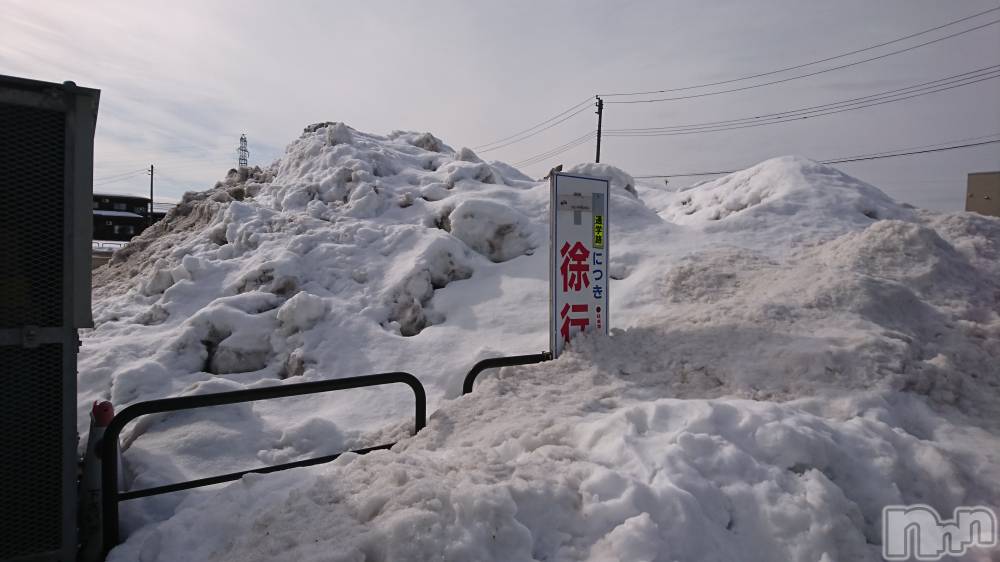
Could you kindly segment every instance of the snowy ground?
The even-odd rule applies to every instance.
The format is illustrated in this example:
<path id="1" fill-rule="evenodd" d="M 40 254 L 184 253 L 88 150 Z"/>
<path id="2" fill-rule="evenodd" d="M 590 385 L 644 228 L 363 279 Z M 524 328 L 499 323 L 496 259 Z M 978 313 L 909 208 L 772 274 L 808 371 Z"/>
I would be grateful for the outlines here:
<path id="1" fill-rule="evenodd" d="M 352 391 L 144 418 L 123 434 L 126 484 L 133 489 L 403 439 L 392 451 L 343 457 L 333 464 L 244 479 L 231 485 L 125 502 L 121 519 L 130 536 L 110 560 L 762 560 L 880 560 L 881 507 L 926 502 L 948 515 L 956 505 L 1000 505 L 1000 220 L 962 213 L 938 214 L 899 205 L 871 186 L 808 160 L 787 156 L 677 193 L 638 183 L 612 166 L 587 164 L 568 170 L 611 178 L 611 337 L 582 338 L 559 361 L 484 375 L 474 394 L 459 398 L 463 374 L 481 357 L 540 352 L 547 344 L 547 187 L 502 163 L 482 161 L 468 149 L 454 150 L 429 134 L 368 135 L 334 123 L 309 127 L 273 168 L 232 176 L 209 192 L 188 196 L 169 218 L 135 241 L 95 274 L 95 329 L 85 336 L 80 363 L 80 429 L 85 433 L 90 402 L 110 398 L 118 409 L 140 400 L 398 370 L 413 372 L 426 385 L 432 415 L 427 429 L 408 439 L 413 400 L 406 389 Z M 968 560 L 988 560 L 992 554 L 978 550 Z"/>

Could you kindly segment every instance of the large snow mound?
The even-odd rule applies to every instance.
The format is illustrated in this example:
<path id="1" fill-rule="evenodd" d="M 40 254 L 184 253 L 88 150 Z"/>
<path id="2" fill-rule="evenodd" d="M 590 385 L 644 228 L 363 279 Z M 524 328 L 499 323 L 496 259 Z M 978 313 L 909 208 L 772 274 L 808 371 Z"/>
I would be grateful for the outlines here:
<path id="1" fill-rule="evenodd" d="M 111 560 L 879 560 L 881 506 L 898 503 L 929 503 L 945 515 L 958 505 L 1000 506 L 1000 220 L 963 213 L 935 214 L 898 204 L 870 185 L 811 161 L 787 156 L 674 194 L 607 164 L 580 164 L 567 171 L 610 179 L 611 337 L 581 337 L 558 362 L 485 374 L 474 394 L 457 399 L 464 373 L 481 357 L 539 351 L 547 345 L 547 183 L 535 182 L 506 164 L 485 162 L 467 148 L 454 149 L 429 133 L 367 134 L 335 122 L 310 125 L 273 166 L 231 173 L 212 190 L 187 195 L 179 208 L 95 273 L 95 329 L 86 334 L 80 358 L 80 429 L 94 399 L 111 399 L 118 409 L 141 400 L 399 370 L 417 374 L 427 389 L 432 416 L 428 428 L 409 439 L 413 398 L 401 388 L 359 390 L 142 418 L 123 433 L 125 487 L 134 489 L 401 440 L 392 450 L 280 474 L 249 476 L 231 485 L 123 502 L 123 528 L 132 535 Z"/>
<path id="2" fill-rule="evenodd" d="M 837 216 L 838 222 L 851 222 L 861 227 L 874 219 L 913 219 L 912 210 L 894 201 L 875 187 L 851 177 L 836 169 L 801 157 L 787 156 L 769 160 L 744 170 L 679 191 L 661 213 L 669 221 L 680 224 L 690 224 L 720 221 L 710 228 L 750 230 L 781 227 L 789 230 L 819 226 L 808 224 L 814 210 L 822 208 L 824 216 Z"/>

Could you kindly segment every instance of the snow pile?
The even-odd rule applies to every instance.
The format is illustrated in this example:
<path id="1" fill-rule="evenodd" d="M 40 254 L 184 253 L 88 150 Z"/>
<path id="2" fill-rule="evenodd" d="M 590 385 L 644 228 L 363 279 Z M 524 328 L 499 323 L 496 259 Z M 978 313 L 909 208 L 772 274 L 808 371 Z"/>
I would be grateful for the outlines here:
<path id="1" fill-rule="evenodd" d="M 310 125 L 274 167 L 230 176 L 213 190 L 188 196 L 175 214 L 97 273 L 96 329 L 85 338 L 81 356 L 81 428 L 91 400 L 110 397 L 118 408 L 139 400 L 398 370 L 411 371 L 426 385 L 433 414 L 426 430 L 409 439 L 413 398 L 401 388 L 361 390 L 141 418 L 124 434 L 125 484 L 133 489 L 403 439 L 393 450 L 343 458 L 328 465 L 245 479 L 227 486 L 123 502 L 123 525 L 132 535 L 111 560 L 879 560 L 881 506 L 925 502 L 947 515 L 958 505 L 1000 505 L 1000 221 L 974 215 L 928 213 L 897 204 L 873 187 L 812 161 L 786 156 L 678 193 L 664 193 L 609 165 L 583 164 L 567 170 L 611 180 L 611 338 L 580 338 L 560 361 L 484 375 L 474 394 L 456 399 L 465 372 L 481 357 L 540 351 L 547 340 L 547 183 L 536 183 L 506 164 L 484 162 L 468 149 L 454 150 L 429 133 L 365 134 L 338 123 Z"/>
<path id="2" fill-rule="evenodd" d="M 176 212 L 149 235 L 140 238 L 97 274 L 96 330 L 87 340 L 94 353 L 84 353 L 86 386 L 121 403 L 178 393 L 215 375 L 240 374 L 243 384 L 302 375 L 338 376 L 396 369 L 409 344 L 395 336 L 415 336 L 428 327 L 445 321 L 448 311 L 431 303 L 435 292 L 454 282 L 470 278 L 486 262 L 504 262 L 532 252 L 544 239 L 542 192 L 519 179 L 509 180 L 466 149 L 457 153 L 429 134 L 395 133 L 387 137 L 366 136 L 339 123 L 311 125 L 277 165 L 242 178 L 234 173 L 214 191 L 187 196 Z M 375 365 L 360 349 L 378 347 L 388 354 L 387 361 Z M 525 198 L 532 203 L 517 206 L 536 209 L 530 216 L 496 200 Z M 101 342 L 113 342 L 115 348 L 97 352 Z M 467 361 L 482 350 L 468 349 L 462 358 Z M 335 346 L 326 338 L 336 333 Z"/>
<path id="3" fill-rule="evenodd" d="M 533 239 L 534 234 L 528 217 L 505 205 L 491 201 L 475 200 L 467 200 L 459 204 L 447 217 L 445 227 L 450 233 L 474 250 L 495 262 L 504 262 L 519 256 L 529 254 L 540 244 L 539 240 Z"/>
<path id="4" fill-rule="evenodd" d="M 433 560 L 716 560 L 879 560 L 881 506 L 922 501 L 948 509 L 975 500 L 997 500 L 996 487 L 980 488 L 999 474 L 996 466 L 953 455 L 934 439 L 964 437 L 961 447 L 996 441 L 995 435 L 973 428 L 956 428 L 913 396 L 864 394 L 827 400 L 806 399 L 785 403 L 756 401 L 652 398 L 663 389 L 612 376 L 593 365 L 599 350 L 591 344 L 557 362 L 530 369 L 511 369 L 436 413 L 425 431 L 390 452 L 345 456 L 330 465 L 262 477 L 251 476 L 210 497 L 187 501 L 168 522 L 139 530 L 110 560 L 275 560 L 414 561 Z"/>
<path id="5" fill-rule="evenodd" d="M 592 163 L 582 163 L 569 167 L 565 173 L 602 178 L 608 180 L 615 190 L 619 189 L 632 195 L 633 198 L 638 199 L 636 188 L 636 182 L 634 178 L 622 170 L 606 164 Z"/>
<path id="6" fill-rule="evenodd" d="M 679 191 L 662 213 L 663 218 L 678 224 L 694 224 L 718 221 L 709 230 L 751 231 L 781 229 L 786 236 L 798 233 L 813 233 L 824 225 L 809 223 L 816 209 L 823 208 L 825 216 L 860 227 L 875 219 L 895 219 L 912 220 L 914 215 L 911 210 L 895 202 L 877 188 L 851 177 L 832 167 L 799 157 L 788 156 L 769 160 L 744 170 Z"/>
<path id="7" fill-rule="evenodd" d="M 918 388 L 945 402 L 961 401 L 964 410 L 976 401 L 1000 414 L 990 402 L 996 380 L 987 375 L 996 372 L 1000 328 L 996 316 L 1000 288 L 994 267 L 980 269 L 927 225 L 887 220 L 816 246 L 797 251 L 780 261 L 748 248 L 721 247 L 682 259 L 663 276 L 661 291 L 670 306 L 644 322 L 700 326 L 700 331 L 680 330 L 666 334 L 672 362 L 696 360 L 699 369 L 725 372 L 723 379 L 741 380 L 740 389 L 755 389 L 761 393 L 750 397 L 797 396 L 824 385 L 854 390 L 885 384 L 897 389 Z M 777 351 L 763 363 L 745 355 L 760 349 Z M 707 344 L 712 341 L 729 342 L 714 349 Z"/>

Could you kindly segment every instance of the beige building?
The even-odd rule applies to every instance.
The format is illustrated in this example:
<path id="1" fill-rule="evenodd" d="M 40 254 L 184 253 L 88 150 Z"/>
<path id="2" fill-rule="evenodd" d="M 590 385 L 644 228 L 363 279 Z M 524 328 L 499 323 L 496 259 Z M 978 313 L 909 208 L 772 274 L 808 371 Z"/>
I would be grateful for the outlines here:
<path id="1" fill-rule="evenodd" d="M 968 173 L 967 195 L 965 210 L 987 215 L 1000 217 L 1000 171 L 995 172 Z"/>

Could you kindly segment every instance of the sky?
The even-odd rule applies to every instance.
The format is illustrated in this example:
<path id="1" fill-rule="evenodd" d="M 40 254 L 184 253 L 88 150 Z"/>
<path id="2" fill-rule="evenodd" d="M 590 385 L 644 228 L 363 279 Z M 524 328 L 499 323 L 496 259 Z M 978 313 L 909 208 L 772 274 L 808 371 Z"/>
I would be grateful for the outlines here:
<path id="1" fill-rule="evenodd" d="M 997 0 L 878 0 L 636 1 L 630 2 L 509 0 L 501 2 L 420 1 L 337 2 L 331 1 L 263 2 L 201 1 L 139 2 L 0 0 L 0 74 L 60 82 L 67 80 L 102 90 L 95 149 L 95 192 L 148 194 L 148 166 L 154 163 L 157 201 L 177 200 L 184 191 L 208 189 L 235 165 L 240 134 L 248 135 L 251 165 L 272 163 L 309 123 L 340 120 L 361 131 L 382 134 L 401 129 L 431 132 L 455 148 L 480 146 L 524 130 L 598 94 L 681 88 L 772 71 L 879 44 L 997 7 Z M 601 159 L 636 176 L 741 169 L 773 156 L 796 154 L 820 160 L 973 139 L 1000 139 L 1000 77 L 895 103 L 778 124 L 718 132 L 655 137 L 604 137 Z M 899 54 L 810 77 L 728 93 L 655 103 L 615 104 L 611 101 L 707 93 L 813 72 L 891 52 L 1000 19 L 997 10 L 944 29 L 875 50 L 763 78 L 657 96 L 605 97 L 604 129 L 671 126 L 734 119 L 830 103 L 909 86 L 1000 63 L 1000 23 Z M 1000 143 L 966 149 L 837 165 L 841 170 L 873 184 L 900 201 L 937 210 L 963 210 L 967 173 L 1000 169 Z M 596 130 L 596 114 L 588 110 L 521 142 L 477 154 L 515 164 Z M 554 165 L 594 161 L 594 142 L 590 141 L 520 169 L 538 178 Z M 675 189 L 706 178 L 673 178 L 663 189 Z"/>

